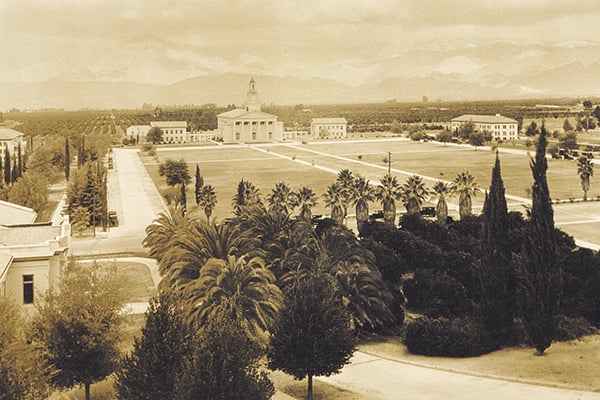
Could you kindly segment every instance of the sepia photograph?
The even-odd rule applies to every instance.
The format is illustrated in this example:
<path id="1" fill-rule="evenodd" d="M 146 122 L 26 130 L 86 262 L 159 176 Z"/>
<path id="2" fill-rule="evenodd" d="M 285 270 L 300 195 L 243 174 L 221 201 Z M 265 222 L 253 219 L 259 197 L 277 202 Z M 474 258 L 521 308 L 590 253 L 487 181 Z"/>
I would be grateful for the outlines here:
<path id="1" fill-rule="evenodd" d="M 600 3 L 595 0 L 380 0 L 0 0 L 0 378 L 0 400 L 600 400 L 600 185 L 594 172 L 600 156 Z"/>

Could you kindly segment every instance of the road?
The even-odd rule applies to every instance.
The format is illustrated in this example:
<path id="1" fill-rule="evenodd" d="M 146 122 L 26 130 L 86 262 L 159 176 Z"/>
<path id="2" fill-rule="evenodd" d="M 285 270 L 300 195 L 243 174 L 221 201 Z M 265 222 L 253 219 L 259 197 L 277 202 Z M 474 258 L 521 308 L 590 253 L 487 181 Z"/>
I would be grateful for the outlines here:
<path id="1" fill-rule="evenodd" d="M 370 400 L 418 400 L 422 399 L 433 400 L 504 400 L 508 399 L 515 400 L 543 399 L 548 400 L 600 400 L 600 393 L 569 390 L 469 375 L 428 368 L 380 358 L 360 352 L 356 352 L 349 365 L 344 368 L 341 373 L 333 376 L 316 378 L 318 381 L 330 384 L 361 395 Z"/>

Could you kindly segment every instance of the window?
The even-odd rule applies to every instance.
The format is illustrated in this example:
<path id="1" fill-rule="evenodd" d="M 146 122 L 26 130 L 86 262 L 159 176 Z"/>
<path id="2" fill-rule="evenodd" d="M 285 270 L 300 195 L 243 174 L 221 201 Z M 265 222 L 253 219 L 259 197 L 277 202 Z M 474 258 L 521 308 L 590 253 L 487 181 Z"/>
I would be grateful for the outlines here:
<path id="1" fill-rule="evenodd" d="M 272 132 L 268 132 L 268 139 L 272 139 Z"/>
<path id="2" fill-rule="evenodd" d="M 256 140 L 256 132 L 252 132 L 252 140 Z"/>
<path id="3" fill-rule="evenodd" d="M 260 125 L 265 125 L 265 121 L 260 121 Z"/>
<path id="4" fill-rule="evenodd" d="M 241 123 L 240 121 L 235 121 L 235 125 L 237 126 L 242 124 Z"/>
<path id="5" fill-rule="evenodd" d="M 249 122 L 248 121 L 244 121 L 244 125 L 249 125 Z"/>
<path id="6" fill-rule="evenodd" d="M 252 125 L 257 125 L 257 121 L 252 121 Z"/>
<path id="7" fill-rule="evenodd" d="M 33 275 L 23 275 L 23 303 L 26 304 L 33 304 L 34 300 L 34 288 Z"/>
<path id="8" fill-rule="evenodd" d="M 273 124 L 273 121 L 268 121 L 268 124 L 271 125 Z"/>
<path id="9" fill-rule="evenodd" d="M 240 134 L 241 133 L 237 132 L 235 134 L 235 140 L 239 140 L 240 138 Z"/>

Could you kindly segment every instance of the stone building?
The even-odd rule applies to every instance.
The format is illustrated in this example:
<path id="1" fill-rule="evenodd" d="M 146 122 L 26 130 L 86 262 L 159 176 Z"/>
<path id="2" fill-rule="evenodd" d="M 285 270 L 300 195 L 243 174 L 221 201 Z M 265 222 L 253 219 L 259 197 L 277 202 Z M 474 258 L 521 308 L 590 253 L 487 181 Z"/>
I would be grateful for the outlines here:
<path id="1" fill-rule="evenodd" d="M 247 99 L 244 108 L 240 108 L 225 112 L 217 115 L 218 129 L 218 135 L 225 143 L 236 142 L 264 142 L 279 141 L 283 140 L 283 123 L 278 121 L 278 117 L 268 113 L 262 112 L 254 79 L 250 79 L 247 95 Z"/>

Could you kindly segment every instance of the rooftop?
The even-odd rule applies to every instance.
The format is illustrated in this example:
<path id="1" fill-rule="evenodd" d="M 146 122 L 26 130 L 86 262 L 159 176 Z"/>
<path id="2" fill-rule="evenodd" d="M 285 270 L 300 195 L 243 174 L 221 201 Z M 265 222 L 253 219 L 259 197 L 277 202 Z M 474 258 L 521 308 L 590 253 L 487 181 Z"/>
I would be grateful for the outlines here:
<path id="1" fill-rule="evenodd" d="M 236 109 L 222 113 L 218 114 L 217 117 L 238 118 L 242 117 L 249 119 L 272 118 L 277 118 L 277 116 L 272 114 L 267 113 L 260 111 L 246 111 L 246 109 L 239 108 L 241 109 Z"/>
<path id="2" fill-rule="evenodd" d="M 17 246 L 36 245 L 50 240 L 54 240 L 61 235 L 61 226 L 54 226 L 49 223 L 41 223 L 37 224 L 28 224 L 8 226 L 0 226 L 0 248 L 4 246 Z"/>
<path id="3" fill-rule="evenodd" d="M 12 203 L 0 200 L 0 225 L 25 224 L 30 224 L 36 221 L 37 213 L 33 209 Z"/>
<path id="4" fill-rule="evenodd" d="M 0 127 L 0 141 L 13 140 L 19 137 L 25 136 L 24 135 L 24 134 L 15 130 L 8 128 Z"/>
<path id="5" fill-rule="evenodd" d="M 313 118 L 311 123 L 326 124 L 347 124 L 347 122 L 345 118 Z"/>
<path id="6" fill-rule="evenodd" d="M 151 127 L 166 128 L 175 128 L 186 127 L 187 129 L 187 121 L 153 121 L 149 123 Z"/>
<path id="7" fill-rule="evenodd" d="M 467 122 L 471 121 L 475 123 L 486 123 L 490 124 L 499 123 L 504 123 L 504 124 L 508 123 L 517 124 L 518 122 L 514 119 L 502 116 L 500 114 L 492 115 L 479 115 L 467 114 L 450 120 L 453 122 Z"/>

